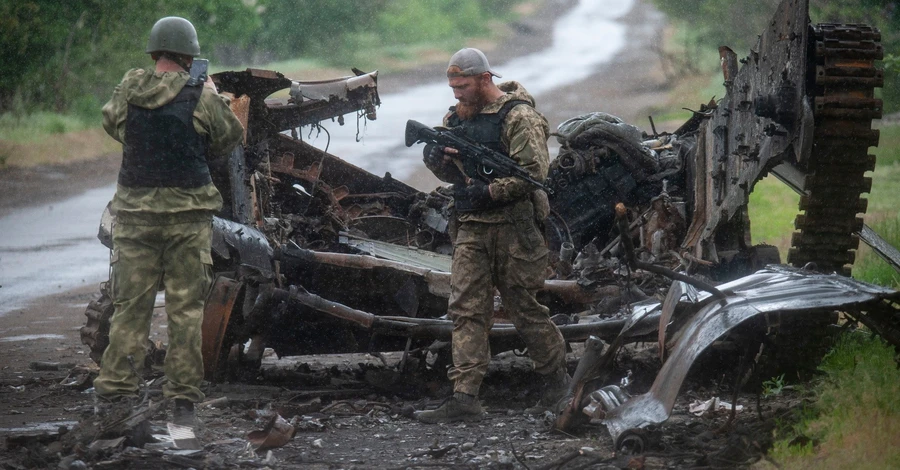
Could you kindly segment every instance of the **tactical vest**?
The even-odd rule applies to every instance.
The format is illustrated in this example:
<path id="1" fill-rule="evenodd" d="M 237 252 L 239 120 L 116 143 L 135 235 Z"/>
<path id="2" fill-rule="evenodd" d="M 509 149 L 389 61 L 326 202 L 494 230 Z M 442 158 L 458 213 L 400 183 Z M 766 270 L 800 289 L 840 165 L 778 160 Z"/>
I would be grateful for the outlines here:
<path id="1" fill-rule="evenodd" d="M 448 126 L 455 129 L 459 129 L 468 138 L 509 157 L 509 152 L 502 142 L 502 125 L 508 113 L 517 105 L 524 104 L 531 106 L 530 102 L 523 100 L 510 100 L 503 105 L 497 113 L 487 114 L 480 113 L 468 120 L 461 120 L 457 114 L 455 106 L 450 108 L 451 113 L 448 119 Z"/>
<path id="2" fill-rule="evenodd" d="M 209 145 L 206 138 L 196 131 L 193 124 L 193 115 L 204 86 L 194 86 L 184 86 L 172 101 L 156 109 L 147 109 L 129 103 L 127 114 L 123 160 L 118 179 L 119 184 L 128 187 L 172 187 L 193 188 L 202 186 L 212 182 L 206 159 Z"/>

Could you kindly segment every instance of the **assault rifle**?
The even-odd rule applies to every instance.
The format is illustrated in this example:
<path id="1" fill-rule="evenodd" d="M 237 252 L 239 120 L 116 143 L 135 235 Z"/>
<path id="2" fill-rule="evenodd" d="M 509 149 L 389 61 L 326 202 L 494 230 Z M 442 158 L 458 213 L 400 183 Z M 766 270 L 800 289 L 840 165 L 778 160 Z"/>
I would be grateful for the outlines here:
<path id="1" fill-rule="evenodd" d="M 521 178 L 537 188 L 544 190 L 547 194 L 552 195 L 553 191 L 542 183 L 532 178 L 530 174 L 509 157 L 487 147 L 464 136 L 456 134 L 450 129 L 441 128 L 435 129 L 413 120 L 408 120 L 405 132 L 405 141 L 407 148 L 416 143 L 428 143 L 457 149 L 462 163 L 462 170 L 468 178 L 478 178 L 487 182 L 496 177 L 500 178 L 511 176 Z"/>

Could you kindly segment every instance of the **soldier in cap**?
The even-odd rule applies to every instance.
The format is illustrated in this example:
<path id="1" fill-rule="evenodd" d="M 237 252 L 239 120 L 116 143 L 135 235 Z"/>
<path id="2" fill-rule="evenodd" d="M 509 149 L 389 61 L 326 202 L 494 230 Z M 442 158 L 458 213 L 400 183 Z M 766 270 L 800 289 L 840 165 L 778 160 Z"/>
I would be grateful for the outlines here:
<path id="1" fill-rule="evenodd" d="M 483 412 L 477 396 L 490 359 L 488 333 L 492 322 L 494 289 L 499 290 L 505 310 L 526 344 L 535 369 L 544 384 L 542 397 L 537 405 L 527 410 L 532 413 L 554 408 L 567 392 L 570 379 L 565 368 L 565 344 L 559 329 L 550 321 L 548 309 L 536 300 L 535 294 L 545 280 L 548 252 L 541 228 L 550 211 L 546 193 L 515 177 L 497 178 L 486 183 L 472 175 L 463 174 L 453 160 L 459 155 L 457 149 L 432 145 L 425 148 L 424 159 L 426 165 L 439 179 L 453 184 L 456 229 L 451 274 L 451 293 L 447 310 L 454 323 L 452 338 L 453 365 L 448 374 L 454 389 L 454 394 L 437 409 L 417 412 L 416 419 L 428 423 L 481 420 Z M 490 66 L 483 51 L 467 47 L 454 54 L 448 63 L 447 78 L 458 102 L 443 119 L 446 127 L 457 128 L 469 138 L 509 156 L 540 182 L 546 178 L 549 166 L 548 122 L 535 108 L 534 99 L 521 84 L 511 81 L 495 84 L 492 77 L 500 77 Z"/>
<path id="2" fill-rule="evenodd" d="M 110 206 L 116 217 L 111 258 L 111 292 L 115 309 L 111 321 L 110 342 L 101 359 L 101 371 L 94 384 L 98 400 L 104 404 L 128 402 L 137 395 L 139 379 L 134 370 L 143 366 L 156 293 L 164 284 L 168 339 L 165 369 L 167 381 L 163 387 L 164 396 L 174 399 L 176 424 L 195 425 L 193 404 L 205 398 L 200 386 L 204 374 L 201 350 L 201 325 L 205 298 L 212 281 L 211 232 L 212 215 L 222 208 L 223 198 L 211 181 L 207 160 L 214 156 L 225 155 L 242 140 L 243 127 L 230 109 L 228 98 L 219 95 L 212 81 L 189 85 L 189 69 L 200 48 L 194 26 L 184 18 L 168 17 L 158 20 L 151 29 L 147 49 L 155 63 L 154 69 L 129 69 L 102 110 L 104 129 L 124 147 L 117 189 Z"/>

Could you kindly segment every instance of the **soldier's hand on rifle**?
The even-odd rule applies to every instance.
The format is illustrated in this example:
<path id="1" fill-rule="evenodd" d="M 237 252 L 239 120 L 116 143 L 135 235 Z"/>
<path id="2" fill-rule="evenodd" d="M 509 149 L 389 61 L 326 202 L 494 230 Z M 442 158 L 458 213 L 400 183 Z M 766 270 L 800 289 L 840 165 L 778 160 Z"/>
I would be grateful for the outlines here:
<path id="1" fill-rule="evenodd" d="M 446 147 L 434 144 L 428 144 L 424 150 L 424 159 L 426 164 L 437 166 L 451 162 L 452 158 L 458 155 L 458 150 L 450 147 Z"/>
<path id="2" fill-rule="evenodd" d="M 480 210 L 489 208 L 493 205 L 494 201 L 490 193 L 490 186 L 480 180 L 472 180 L 471 184 L 465 185 L 454 185 L 453 194 L 457 210 L 463 211 Z"/>
<path id="3" fill-rule="evenodd" d="M 440 180 L 454 184 L 465 184 L 467 179 L 459 165 L 454 164 L 452 156 L 454 154 L 458 154 L 458 150 L 435 144 L 427 144 L 423 152 L 423 160 L 427 168 L 435 174 Z M 453 150 L 453 154 L 447 152 L 446 150 Z"/>

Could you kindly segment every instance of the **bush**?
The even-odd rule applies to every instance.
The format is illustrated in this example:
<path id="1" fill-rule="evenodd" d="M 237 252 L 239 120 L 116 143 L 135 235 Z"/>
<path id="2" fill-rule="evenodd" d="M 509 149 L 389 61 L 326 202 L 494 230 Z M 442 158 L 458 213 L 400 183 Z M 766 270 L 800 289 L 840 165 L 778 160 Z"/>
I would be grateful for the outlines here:
<path id="1" fill-rule="evenodd" d="M 781 0 L 747 0 L 740 2 L 729 0 L 653 0 L 655 5 L 671 18 L 690 24 L 696 41 L 712 54 L 719 46 L 728 45 L 741 57 L 745 56 L 751 47 L 755 46 L 758 35 L 765 29 Z M 879 28 L 882 34 L 882 43 L 884 51 L 897 51 L 900 47 L 900 2 L 880 0 L 810 0 L 810 15 L 812 23 L 864 23 Z M 880 91 L 886 112 L 900 111 L 900 71 L 887 60 L 885 66 L 885 87 Z M 685 45 L 686 50 L 693 49 Z"/>
<path id="2" fill-rule="evenodd" d="M 39 0 L 0 2 L 0 83 L 0 114 L 16 110 L 26 113 L 48 110 L 59 112 L 71 111 L 86 118 L 99 110 L 99 103 L 104 102 L 127 69 L 153 65 L 144 50 L 151 25 L 164 14 L 182 16 L 192 21 L 198 32 L 203 56 L 212 59 L 213 64 L 232 68 L 238 65 L 299 58 L 318 58 L 329 62 L 365 54 L 375 48 L 395 48 L 423 42 L 439 43 L 444 47 L 455 46 L 466 37 L 485 34 L 491 19 L 506 15 L 519 0 L 459 0 L 451 3 L 438 0 L 370 0 L 363 2 L 340 2 L 325 0 L 164 0 L 125 3 L 108 0 L 73 0 L 62 2 Z"/>

